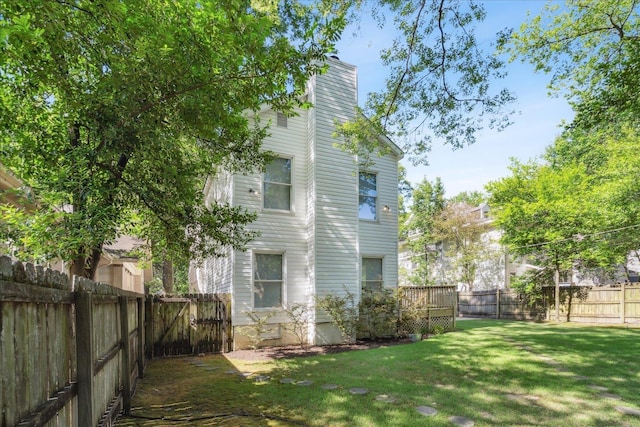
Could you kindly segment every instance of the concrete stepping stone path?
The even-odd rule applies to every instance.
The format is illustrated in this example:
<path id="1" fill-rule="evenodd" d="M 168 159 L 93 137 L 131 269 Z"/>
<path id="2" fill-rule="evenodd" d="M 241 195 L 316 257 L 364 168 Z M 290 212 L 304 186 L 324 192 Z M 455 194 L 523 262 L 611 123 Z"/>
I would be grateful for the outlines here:
<path id="1" fill-rule="evenodd" d="M 453 416 L 449 418 L 449 421 L 455 425 L 461 427 L 473 427 L 475 423 L 474 422 L 474 421 L 462 416 Z"/>
<path id="2" fill-rule="evenodd" d="M 358 395 L 363 395 L 368 393 L 368 390 L 364 388 L 350 388 L 349 391 L 351 394 Z"/>
<path id="3" fill-rule="evenodd" d="M 605 392 L 603 393 L 598 394 L 599 397 L 607 399 L 616 400 L 622 400 L 621 396 L 614 394 Z"/>
<path id="4" fill-rule="evenodd" d="M 327 390 L 335 390 L 339 388 L 339 386 L 335 384 L 325 384 L 321 386 L 322 389 Z"/>
<path id="5" fill-rule="evenodd" d="M 422 415 L 427 416 L 434 416 L 437 414 L 437 410 L 435 408 L 427 406 L 418 406 L 417 408 L 416 406 L 416 411 Z"/>
<path id="6" fill-rule="evenodd" d="M 385 394 L 376 396 L 376 401 L 378 401 L 386 403 L 393 403 L 397 400 L 393 397 L 388 395 L 383 395 Z"/>
<path id="7" fill-rule="evenodd" d="M 591 384 L 587 386 L 587 387 L 594 390 L 601 391 L 605 392 L 608 391 L 608 388 L 606 387 L 596 385 L 592 384 Z"/>
<path id="8" fill-rule="evenodd" d="M 620 412 L 626 415 L 639 416 L 640 418 L 640 410 L 633 408 L 621 406 L 616 406 L 615 409 Z"/>

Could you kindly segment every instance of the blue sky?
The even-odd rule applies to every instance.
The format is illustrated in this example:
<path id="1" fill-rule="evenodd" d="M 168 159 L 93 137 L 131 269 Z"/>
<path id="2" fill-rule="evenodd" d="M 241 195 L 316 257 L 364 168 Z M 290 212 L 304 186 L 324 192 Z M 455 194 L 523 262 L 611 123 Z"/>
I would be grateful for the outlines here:
<path id="1" fill-rule="evenodd" d="M 574 115 L 563 97 L 550 97 L 546 88 L 550 76 L 534 72 L 532 65 L 514 62 L 507 65 L 508 76 L 497 84 L 496 88 L 508 87 L 518 97 L 512 108 L 517 112 L 512 118 L 513 124 L 501 132 L 486 128 L 477 135 L 477 142 L 473 145 L 454 151 L 436 139 L 429 155 L 429 165 L 413 167 L 406 159 L 402 161 L 408 172 L 408 178 L 414 185 L 426 178 L 432 182 L 437 176 L 443 180 L 447 196 L 453 196 L 463 191 L 482 190 L 486 182 L 509 175 L 508 166 L 512 157 L 525 161 L 540 155 L 560 132 L 559 124 L 564 120 L 570 120 Z M 356 37 L 348 29 L 338 47 L 338 56 L 344 61 L 358 67 L 359 104 L 364 104 L 367 93 L 378 90 L 383 87 L 386 72 L 379 59 L 380 50 L 390 45 L 394 34 L 392 25 L 382 31 L 369 21 L 364 21 Z M 507 27 L 518 28 L 525 19 L 529 10 L 535 16 L 547 2 L 540 0 L 487 0 L 483 2 L 488 17 L 478 28 L 478 41 L 487 46 L 495 39 L 496 32 Z"/>

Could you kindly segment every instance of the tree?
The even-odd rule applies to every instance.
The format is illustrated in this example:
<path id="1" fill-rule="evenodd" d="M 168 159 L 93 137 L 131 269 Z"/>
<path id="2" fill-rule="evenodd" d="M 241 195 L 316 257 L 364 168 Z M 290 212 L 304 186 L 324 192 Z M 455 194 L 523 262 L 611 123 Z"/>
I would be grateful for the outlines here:
<path id="1" fill-rule="evenodd" d="M 511 254 L 537 266 L 540 271 L 530 278 L 540 280 L 538 284 L 521 283 L 524 288 L 539 289 L 541 285 L 550 285 L 554 274 L 575 270 L 585 272 L 591 269 L 605 269 L 610 271 L 612 267 L 623 262 L 626 255 L 623 251 L 614 250 L 610 245 L 602 241 L 600 231 L 608 230 L 611 224 L 604 200 L 598 193 L 602 191 L 596 176 L 588 174 L 584 165 L 577 163 L 557 168 L 544 164 L 529 163 L 523 164 L 514 161 L 511 167 L 511 176 L 490 183 L 487 187 L 491 195 L 490 201 L 496 225 L 503 231 L 502 242 L 507 245 Z"/>
<path id="2" fill-rule="evenodd" d="M 434 230 L 433 237 L 435 241 L 442 242 L 442 249 L 447 258 L 449 266 L 441 265 L 444 274 L 448 274 L 453 282 L 465 284 L 468 291 L 472 291 L 478 270 L 485 259 L 484 250 L 487 242 L 483 241 L 483 235 L 489 231 L 490 225 L 485 218 L 481 218 L 474 206 L 467 203 L 449 201 L 446 206 L 435 218 L 433 226 Z"/>
<path id="3" fill-rule="evenodd" d="M 636 0 L 601 0 L 597 1 L 567 0 L 563 6 L 552 1 L 548 4 L 541 15 L 533 17 L 523 24 L 519 30 L 502 39 L 501 47 L 510 51 L 514 59 L 518 57 L 533 64 L 537 70 L 551 73 L 550 89 L 564 92 L 577 114 L 572 125 L 587 130 L 595 126 L 608 126 L 620 122 L 633 123 L 637 126 L 640 115 L 640 100 L 637 95 L 640 90 L 640 75 L 638 71 L 640 64 L 640 3 Z"/>
<path id="4" fill-rule="evenodd" d="M 417 267 L 409 279 L 413 283 L 417 285 L 428 285 L 430 276 L 429 271 L 435 259 L 432 247 L 434 241 L 434 221 L 436 216 L 445 208 L 444 187 L 439 177 L 433 183 L 425 179 L 417 185 L 412 194 L 412 203 L 410 216 L 404 225 L 403 233 L 407 236 L 409 245 L 417 263 Z"/>
<path id="5" fill-rule="evenodd" d="M 393 23 L 399 34 L 390 48 L 380 53 L 384 65 L 391 68 L 383 90 L 369 94 L 361 115 L 355 120 L 339 126 L 339 133 L 346 138 L 345 148 L 358 154 L 359 159 L 368 159 L 369 153 L 379 150 L 384 154 L 386 148 L 378 143 L 377 135 L 386 134 L 402 144 L 403 149 L 414 163 L 427 163 L 427 156 L 433 139 L 438 138 L 455 149 L 474 143 L 476 133 L 485 126 L 501 129 L 509 124 L 509 112 L 504 109 L 515 98 L 507 89 L 495 90 L 493 86 L 496 80 L 504 76 L 503 62 L 492 52 L 483 51 L 476 40 L 474 25 L 485 18 L 485 9 L 474 1 L 426 0 L 378 0 L 371 9 L 380 26 L 386 25 L 386 16 L 393 16 Z"/>
<path id="6" fill-rule="evenodd" d="M 465 203 L 475 208 L 487 200 L 487 196 L 484 192 L 475 190 L 473 191 L 464 191 L 448 199 L 448 201 L 454 203 Z"/>
<path id="7" fill-rule="evenodd" d="M 220 202 L 204 206 L 202 191 L 205 177 L 215 171 L 248 172 L 260 167 L 268 157 L 259 147 L 268 130 L 255 114 L 265 103 L 289 115 L 295 105 L 303 105 L 300 97 L 310 74 L 322 71 L 322 61 L 345 25 L 343 5 L 339 2 L 258 1 L 180 0 L 67 1 L 9 0 L 3 2 L 0 11 L 0 137 L 3 162 L 25 181 L 39 198 L 39 210 L 28 214 L 18 209 L 3 208 L 3 231 L 32 257 L 54 257 L 71 261 L 71 273 L 93 278 L 103 246 L 124 232 L 143 237 L 153 253 L 181 261 L 217 255 L 226 244 L 239 249 L 255 235 L 241 227 L 255 217 L 250 212 Z"/>

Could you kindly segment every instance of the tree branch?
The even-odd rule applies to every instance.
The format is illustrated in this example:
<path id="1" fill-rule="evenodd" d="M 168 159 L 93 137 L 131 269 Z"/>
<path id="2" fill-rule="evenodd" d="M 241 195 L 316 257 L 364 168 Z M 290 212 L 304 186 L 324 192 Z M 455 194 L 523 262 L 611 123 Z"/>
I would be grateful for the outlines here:
<path id="1" fill-rule="evenodd" d="M 390 103 L 385 113 L 384 128 L 386 128 L 387 122 L 397 98 L 398 98 L 400 89 L 409 71 L 410 64 L 412 57 L 417 32 L 422 13 L 426 5 L 426 0 L 423 0 L 418 11 L 412 30 L 411 37 L 408 44 L 407 58 L 406 58 L 404 71 L 395 87 Z"/>

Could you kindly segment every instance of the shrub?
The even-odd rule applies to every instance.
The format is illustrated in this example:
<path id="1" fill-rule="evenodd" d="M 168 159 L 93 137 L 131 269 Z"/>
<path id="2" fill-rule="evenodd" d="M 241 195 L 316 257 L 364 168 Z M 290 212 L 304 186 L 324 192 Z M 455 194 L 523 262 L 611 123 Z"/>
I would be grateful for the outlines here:
<path id="1" fill-rule="evenodd" d="M 309 318 L 309 305 L 302 303 L 294 303 L 287 306 L 284 310 L 286 314 L 291 321 L 290 323 L 285 325 L 284 329 L 292 333 L 297 339 L 300 347 L 305 347 Z"/>
<path id="2" fill-rule="evenodd" d="M 355 295 L 347 290 L 345 285 L 345 296 L 341 297 L 335 294 L 328 294 L 322 297 L 317 297 L 317 303 L 318 307 L 326 311 L 332 321 L 339 329 L 341 333 L 342 342 L 352 342 L 356 335 L 356 331 L 358 316 L 358 308 L 355 304 Z"/>
<path id="3" fill-rule="evenodd" d="M 371 339 L 394 336 L 397 334 L 397 328 L 398 314 L 397 310 L 398 304 L 397 294 L 392 289 L 385 288 L 374 291 L 363 291 L 359 307 L 359 315 L 357 325 L 358 336 Z"/>

